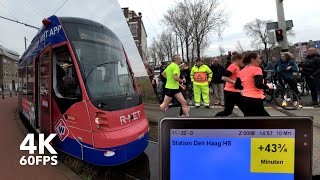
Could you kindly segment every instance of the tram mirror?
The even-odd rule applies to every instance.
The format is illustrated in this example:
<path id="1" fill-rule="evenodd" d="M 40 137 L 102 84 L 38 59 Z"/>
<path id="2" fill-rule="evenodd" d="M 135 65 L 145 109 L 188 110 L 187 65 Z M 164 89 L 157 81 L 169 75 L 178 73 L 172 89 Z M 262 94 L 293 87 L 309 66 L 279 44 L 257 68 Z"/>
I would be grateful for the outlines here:
<path id="1" fill-rule="evenodd" d="M 181 179 L 280 179 L 284 180 L 311 179 L 312 170 L 311 172 L 312 138 L 312 120 L 308 117 L 284 117 L 254 118 L 187 118 L 183 119 L 173 118 L 166 118 L 161 121 L 160 126 L 160 157 L 161 179 L 170 179 L 172 180 Z"/>

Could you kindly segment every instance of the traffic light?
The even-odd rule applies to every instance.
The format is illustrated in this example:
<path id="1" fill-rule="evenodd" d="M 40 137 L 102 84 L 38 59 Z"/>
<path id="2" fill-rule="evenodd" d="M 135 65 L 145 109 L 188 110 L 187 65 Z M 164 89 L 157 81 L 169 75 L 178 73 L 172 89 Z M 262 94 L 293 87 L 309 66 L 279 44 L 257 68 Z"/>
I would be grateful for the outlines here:
<path id="1" fill-rule="evenodd" d="M 276 31 L 275 29 L 276 39 L 278 41 L 282 41 L 283 39 L 283 30 L 281 29 L 277 29 Z"/>

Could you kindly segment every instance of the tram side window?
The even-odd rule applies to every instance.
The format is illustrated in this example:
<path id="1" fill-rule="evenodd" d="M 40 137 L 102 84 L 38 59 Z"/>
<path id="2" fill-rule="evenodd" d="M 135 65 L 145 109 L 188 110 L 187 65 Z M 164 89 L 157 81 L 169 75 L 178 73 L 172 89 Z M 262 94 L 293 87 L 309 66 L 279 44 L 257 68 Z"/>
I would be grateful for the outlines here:
<path id="1" fill-rule="evenodd" d="M 34 91 L 33 93 L 34 81 L 33 70 L 33 66 L 28 66 L 27 69 L 27 98 L 29 101 L 33 101 L 33 97 Z"/>
<path id="2" fill-rule="evenodd" d="M 24 97 L 26 98 L 27 94 L 27 69 L 26 67 L 22 67 L 20 70 L 22 79 L 22 88 L 21 92 Z"/>
<path id="3" fill-rule="evenodd" d="M 18 76 L 19 82 L 18 91 L 21 96 L 22 94 L 22 84 L 23 70 L 24 69 L 20 68 L 18 70 Z"/>
<path id="4" fill-rule="evenodd" d="M 62 98 L 79 98 L 81 97 L 80 86 L 78 78 L 76 72 L 75 67 L 72 60 L 68 49 L 67 46 L 60 46 L 62 47 L 55 48 L 53 51 L 54 64 L 53 68 L 54 70 L 53 74 L 54 78 L 54 82 L 53 84 L 55 93 L 57 97 Z"/>

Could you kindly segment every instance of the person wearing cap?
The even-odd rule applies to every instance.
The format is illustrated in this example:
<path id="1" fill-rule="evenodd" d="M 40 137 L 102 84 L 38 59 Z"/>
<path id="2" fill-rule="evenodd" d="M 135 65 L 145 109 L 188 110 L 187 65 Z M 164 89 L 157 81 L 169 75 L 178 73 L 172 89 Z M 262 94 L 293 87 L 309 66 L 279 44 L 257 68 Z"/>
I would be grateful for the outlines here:
<path id="1" fill-rule="evenodd" d="M 211 82 L 212 76 L 212 72 L 210 68 L 207 65 L 203 64 L 201 59 L 197 59 L 196 62 L 196 63 L 193 67 L 190 74 L 191 81 L 193 84 L 194 95 L 195 105 L 196 107 L 200 107 L 201 96 L 202 94 L 203 102 L 205 107 L 208 108 L 210 107 L 209 90 L 209 83 Z"/>

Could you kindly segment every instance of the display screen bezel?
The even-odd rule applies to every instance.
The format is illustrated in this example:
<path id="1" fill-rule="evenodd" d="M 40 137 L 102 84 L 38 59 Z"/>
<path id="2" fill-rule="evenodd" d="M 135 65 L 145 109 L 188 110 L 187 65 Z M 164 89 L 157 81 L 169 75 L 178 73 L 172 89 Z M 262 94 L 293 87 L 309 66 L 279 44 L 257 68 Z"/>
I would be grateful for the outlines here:
<path id="1" fill-rule="evenodd" d="M 295 129 L 295 148 L 294 179 L 311 179 L 312 171 L 312 117 L 242 117 L 215 118 L 166 118 L 161 120 L 160 125 L 159 138 L 160 136 L 160 179 L 170 179 L 170 130 L 173 129 Z"/>

